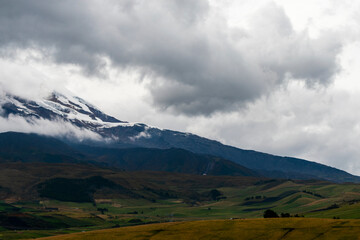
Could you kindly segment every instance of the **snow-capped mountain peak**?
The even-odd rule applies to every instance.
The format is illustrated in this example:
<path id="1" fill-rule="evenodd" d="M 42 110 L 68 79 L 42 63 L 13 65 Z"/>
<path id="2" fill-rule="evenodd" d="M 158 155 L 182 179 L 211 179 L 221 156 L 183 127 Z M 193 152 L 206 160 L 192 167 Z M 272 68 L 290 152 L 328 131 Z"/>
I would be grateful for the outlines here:
<path id="1" fill-rule="evenodd" d="M 135 124 L 124 121 L 121 121 L 104 113 L 93 105 L 78 97 L 57 92 L 53 92 L 45 98 L 37 100 L 31 100 L 9 94 L 4 94 L 0 99 L 0 105 L 2 109 L 1 113 L 2 117 L 7 117 L 11 115 L 21 116 L 27 118 L 28 120 L 35 119 L 60 120 L 71 123 L 81 128 L 85 128 L 93 130 L 96 128 L 104 128 L 120 126 L 132 126 Z"/>

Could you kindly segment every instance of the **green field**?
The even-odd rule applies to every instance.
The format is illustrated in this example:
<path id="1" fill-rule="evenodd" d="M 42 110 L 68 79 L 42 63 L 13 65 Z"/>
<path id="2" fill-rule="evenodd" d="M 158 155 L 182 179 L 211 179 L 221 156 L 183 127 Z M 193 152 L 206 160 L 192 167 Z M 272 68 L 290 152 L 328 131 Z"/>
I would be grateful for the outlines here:
<path id="1" fill-rule="evenodd" d="M 215 188 L 222 194 L 217 200 L 191 201 L 180 198 L 159 198 L 154 201 L 144 198 L 133 199 L 129 198 L 118 199 L 102 198 L 95 198 L 96 204 L 89 202 L 65 202 L 54 200 L 45 200 L 28 202 L 0 203 L 0 211 L 16 218 L 21 221 L 30 222 L 30 228 L 25 227 L 18 229 L 8 229 L 5 225 L 0 231 L 0 239 L 18 239 L 42 237 L 100 229 L 109 229 L 134 225 L 145 225 L 155 223 L 177 222 L 206 220 L 241 219 L 262 218 L 265 209 L 271 209 L 279 213 L 288 213 L 293 217 L 289 218 L 273 220 L 282 223 L 287 221 L 305 223 L 307 218 L 311 219 L 318 218 L 340 218 L 345 224 L 360 223 L 343 220 L 360 218 L 360 186 L 356 184 L 335 184 L 312 182 L 268 180 L 258 182 L 250 186 L 228 187 Z M 215 189 L 210 188 L 200 188 L 196 190 L 200 195 Z M 342 222 L 338 221 L 318 219 L 310 222 L 324 221 L 333 224 Z M 32 226 L 37 222 L 46 229 L 42 229 Z M 249 221 L 235 221 L 238 225 L 245 224 Z M 254 224 L 262 221 L 254 219 Z M 233 225 L 234 221 L 224 221 Z M 264 223 L 271 223 L 267 219 Z"/>

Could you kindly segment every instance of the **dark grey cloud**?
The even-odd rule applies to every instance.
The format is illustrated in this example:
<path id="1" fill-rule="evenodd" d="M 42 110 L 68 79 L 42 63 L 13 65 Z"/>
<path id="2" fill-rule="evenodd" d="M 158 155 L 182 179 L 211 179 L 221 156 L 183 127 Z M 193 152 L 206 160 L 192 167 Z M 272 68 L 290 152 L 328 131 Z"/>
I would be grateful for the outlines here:
<path id="1" fill-rule="evenodd" d="M 330 32 L 322 33 L 315 39 L 310 38 L 307 32 L 295 32 L 283 9 L 274 4 L 270 4 L 258 11 L 247 29 L 234 29 L 228 27 L 225 20 L 212 14 L 211 7 L 207 1 L 177 0 L 132 1 L 128 0 L 116 1 L 80 1 L 0 0 L 0 44 L 2 48 L 12 52 L 16 48 L 36 48 L 51 60 L 60 63 L 69 63 L 81 66 L 86 74 L 102 74 L 107 63 L 104 58 L 110 59 L 113 66 L 136 69 L 151 78 L 149 88 L 155 106 L 190 115 L 207 115 L 219 111 L 229 111 L 243 106 L 270 92 L 291 77 L 301 79 L 309 86 L 320 84 L 327 85 L 338 70 L 336 59 L 342 45 L 335 34 Z"/>

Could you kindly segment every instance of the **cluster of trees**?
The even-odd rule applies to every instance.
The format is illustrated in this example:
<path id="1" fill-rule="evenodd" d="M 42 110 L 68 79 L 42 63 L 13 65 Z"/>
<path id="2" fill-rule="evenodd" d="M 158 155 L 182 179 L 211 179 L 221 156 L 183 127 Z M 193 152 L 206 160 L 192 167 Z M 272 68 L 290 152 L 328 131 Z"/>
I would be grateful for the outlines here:
<path id="1" fill-rule="evenodd" d="M 264 218 L 277 218 L 282 217 L 280 218 L 296 217 L 305 217 L 302 215 L 297 215 L 299 214 L 291 215 L 289 214 L 291 213 L 281 213 L 280 216 L 274 211 L 270 209 L 269 209 L 265 211 L 263 215 Z"/>
<path id="2" fill-rule="evenodd" d="M 253 196 L 245 198 L 245 201 L 257 199 L 256 200 L 264 199 L 267 197 L 265 196 Z"/>
<path id="3" fill-rule="evenodd" d="M 101 212 L 101 214 L 105 214 L 103 213 L 108 212 L 108 209 L 107 208 L 97 208 L 97 211 Z"/>
<path id="4" fill-rule="evenodd" d="M 205 196 L 207 196 L 210 200 L 217 201 L 222 200 L 220 199 L 225 199 L 227 198 L 223 195 L 224 194 L 216 189 L 212 189 L 210 192 L 206 193 L 205 192 Z"/>
<path id="5" fill-rule="evenodd" d="M 321 198 L 325 198 L 321 195 L 316 193 L 310 192 L 312 191 L 303 190 L 302 192 L 315 196 Z"/>
<path id="6" fill-rule="evenodd" d="M 189 205 L 194 206 L 198 205 L 198 202 L 205 201 L 219 201 L 226 198 L 223 193 L 216 189 L 212 189 L 212 190 L 201 193 L 195 192 L 196 191 L 186 193 L 187 195 L 184 199 L 184 203 L 188 204 Z"/>

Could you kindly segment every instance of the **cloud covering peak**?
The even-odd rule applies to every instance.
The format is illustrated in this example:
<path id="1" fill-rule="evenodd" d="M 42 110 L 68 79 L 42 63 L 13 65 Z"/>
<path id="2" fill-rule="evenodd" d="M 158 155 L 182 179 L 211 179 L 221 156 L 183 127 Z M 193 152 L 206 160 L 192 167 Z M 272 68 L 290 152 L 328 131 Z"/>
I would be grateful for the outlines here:
<path id="1" fill-rule="evenodd" d="M 301 79 L 309 86 L 318 85 L 327 85 L 333 78 L 339 67 L 336 60 L 341 48 L 341 42 L 333 32 L 322 32 L 315 38 L 310 37 L 307 31 L 295 31 L 289 19 L 282 8 L 272 2 L 256 11 L 245 27 L 230 27 L 225 18 L 213 11 L 209 2 L 204 0 L 194 1 L 160 0 L 137 1 L 123 0 L 119 1 L 105 0 L 75 1 L 1 0 L 0 17 L 0 46 L 4 52 L 12 52 L 16 49 L 26 49 L 31 48 L 41 52 L 47 60 L 62 64 L 73 64 L 81 67 L 85 74 L 106 76 L 106 66 L 110 65 L 126 69 L 135 69 L 150 81 L 148 86 L 154 106 L 187 115 L 210 115 L 216 112 L 230 111 L 243 107 L 262 96 L 266 95 L 291 78 Z"/>

